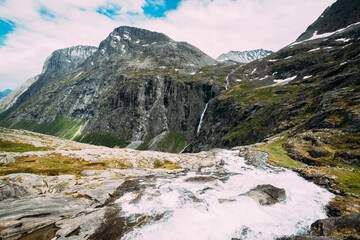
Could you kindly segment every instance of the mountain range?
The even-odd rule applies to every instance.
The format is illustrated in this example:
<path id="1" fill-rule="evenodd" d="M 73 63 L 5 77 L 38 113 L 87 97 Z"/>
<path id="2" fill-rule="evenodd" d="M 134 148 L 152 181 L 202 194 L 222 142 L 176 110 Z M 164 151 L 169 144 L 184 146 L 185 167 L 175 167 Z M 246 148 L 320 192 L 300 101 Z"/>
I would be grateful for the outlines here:
<path id="1" fill-rule="evenodd" d="M 258 142 L 272 135 L 295 128 L 299 131 L 322 128 L 332 128 L 355 132 L 359 130 L 359 116 L 355 109 L 357 105 L 357 84 L 358 40 L 359 25 L 353 22 L 360 21 L 355 15 L 351 21 L 337 21 L 333 28 L 328 27 L 329 21 L 320 20 L 329 18 L 338 11 L 339 6 L 350 4 L 348 0 L 339 0 L 324 12 L 322 16 L 301 35 L 297 41 L 272 54 L 244 65 L 240 64 L 230 65 L 216 61 L 195 47 L 185 42 L 176 42 L 164 34 L 127 26 L 117 28 L 97 47 L 80 46 L 55 51 L 45 62 L 43 71 L 19 91 L 15 91 L 10 106 L 1 101 L 2 109 L 8 109 L 1 114 L 1 125 L 13 128 L 23 128 L 89 143 L 124 147 L 128 145 L 134 148 L 178 152 L 187 146 L 186 151 L 198 151 L 216 147 L 227 147 Z M 270 52 L 261 49 L 257 51 L 259 57 Z M 337 31 L 327 34 L 322 34 L 322 28 Z"/>

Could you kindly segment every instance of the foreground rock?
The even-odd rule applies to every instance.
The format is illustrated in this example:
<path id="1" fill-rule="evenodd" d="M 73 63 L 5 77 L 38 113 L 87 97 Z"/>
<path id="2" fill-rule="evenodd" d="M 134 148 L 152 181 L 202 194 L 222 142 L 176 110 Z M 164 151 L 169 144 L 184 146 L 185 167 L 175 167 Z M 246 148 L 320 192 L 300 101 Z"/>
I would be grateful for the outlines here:
<path id="1" fill-rule="evenodd" d="M 309 232 L 309 236 L 296 236 L 289 238 L 281 238 L 281 240 L 335 240 L 339 239 L 344 240 L 356 240 L 360 239 L 360 213 L 354 213 L 356 214 L 351 214 L 344 216 L 338 217 L 334 217 L 323 219 L 318 220 L 312 224 Z"/>
<path id="2" fill-rule="evenodd" d="M 360 213 L 355 213 L 357 214 L 350 214 L 345 216 L 328 218 L 326 219 L 322 219 L 318 220 L 311 225 L 310 234 L 310 235 L 321 236 L 325 236 L 334 235 L 337 233 L 355 233 L 360 234 Z M 357 236 L 360 238 L 360 235 Z"/>
<path id="3" fill-rule="evenodd" d="M 256 201 L 261 205 L 272 205 L 285 200 L 286 196 L 285 189 L 275 187 L 269 184 L 264 184 L 266 185 L 259 185 L 255 188 L 252 189 L 246 193 L 241 195 L 249 196 Z"/>

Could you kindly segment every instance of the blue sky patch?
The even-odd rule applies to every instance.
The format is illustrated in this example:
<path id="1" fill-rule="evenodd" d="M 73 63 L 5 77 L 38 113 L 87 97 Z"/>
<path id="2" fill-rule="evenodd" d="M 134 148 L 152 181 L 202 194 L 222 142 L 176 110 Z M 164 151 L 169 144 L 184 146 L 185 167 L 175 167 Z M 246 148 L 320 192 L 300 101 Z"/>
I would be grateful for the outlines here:
<path id="1" fill-rule="evenodd" d="M 50 10 L 43 6 L 39 9 L 39 13 L 41 17 L 45 20 L 51 20 L 55 18 L 55 16 Z"/>
<path id="2" fill-rule="evenodd" d="M 104 15 L 110 18 L 110 19 L 114 19 L 115 16 L 118 16 L 121 9 L 122 8 L 114 4 L 110 3 L 105 6 L 100 6 L 96 11 L 100 14 Z"/>
<path id="3" fill-rule="evenodd" d="M 146 0 L 147 3 L 143 8 L 145 15 L 156 18 L 160 18 L 165 16 L 166 12 L 170 11 L 171 10 L 175 10 L 178 6 L 181 1 L 182 0 L 165 0 L 161 1 L 153 0 Z"/>
<path id="4" fill-rule="evenodd" d="M 0 19 L 0 46 L 4 46 L 5 45 L 5 41 L 7 37 L 7 34 L 13 32 L 15 28 L 16 27 L 14 22 L 7 20 Z"/>

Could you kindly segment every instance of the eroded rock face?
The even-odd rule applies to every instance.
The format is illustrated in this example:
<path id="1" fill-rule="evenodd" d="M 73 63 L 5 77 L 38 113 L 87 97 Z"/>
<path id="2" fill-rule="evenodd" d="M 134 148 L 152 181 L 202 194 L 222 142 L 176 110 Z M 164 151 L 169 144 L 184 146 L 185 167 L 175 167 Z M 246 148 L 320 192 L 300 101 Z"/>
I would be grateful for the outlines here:
<path id="1" fill-rule="evenodd" d="M 255 188 L 252 189 L 246 193 L 241 195 L 249 196 L 256 201 L 261 205 L 272 205 L 285 200 L 286 196 L 285 189 L 275 187 L 269 184 L 264 184 L 266 185 L 259 185 Z"/>

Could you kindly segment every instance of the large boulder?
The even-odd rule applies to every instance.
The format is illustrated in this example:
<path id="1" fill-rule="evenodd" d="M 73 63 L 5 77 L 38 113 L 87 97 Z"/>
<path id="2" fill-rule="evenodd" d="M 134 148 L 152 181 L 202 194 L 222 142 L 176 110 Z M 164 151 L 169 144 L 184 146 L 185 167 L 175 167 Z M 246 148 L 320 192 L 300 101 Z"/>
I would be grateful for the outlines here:
<path id="1" fill-rule="evenodd" d="M 285 200 L 286 198 L 286 194 L 285 189 L 275 187 L 269 184 L 265 184 L 263 185 L 258 185 L 254 188 L 242 195 L 248 196 L 255 200 L 256 201 L 261 205 L 272 205 Z"/>

